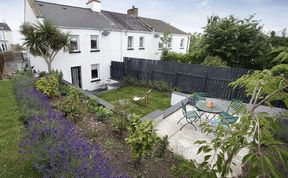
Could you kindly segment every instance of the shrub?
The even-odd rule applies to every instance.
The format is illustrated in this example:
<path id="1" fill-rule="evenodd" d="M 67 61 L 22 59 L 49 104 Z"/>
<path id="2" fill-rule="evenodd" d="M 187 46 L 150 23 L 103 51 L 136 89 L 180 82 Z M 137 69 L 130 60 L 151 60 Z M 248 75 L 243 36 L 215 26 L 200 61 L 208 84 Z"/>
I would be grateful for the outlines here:
<path id="1" fill-rule="evenodd" d="M 140 117 L 138 117 L 134 115 L 131 120 L 129 128 L 129 135 L 127 139 L 126 138 L 127 143 L 131 146 L 132 150 L 132 158 L 136 160 L 137 163 L 140 163 L 141 159 L 143 159 L 147 153 L 152 152 L 154 147 L 157 142 L 159 138 L 153 128 L 153 126 L 152 122 L 147 121 L 141 122 L 139 118 Z"/>
<path id="2" fill-rule="evenodd" d="M 96 119 L 99 121 L 104 121 L 108 119 L 109 119 L 112 114 L 112 111 L 102 106 L 96 106 L 93 111 L 96 115 Z"/>
<path id="3" fill-rule="evenodd" d="M 45 95 L 49 97 L 53 97 L 58 95 L 59 93 L 59 81 L 52 75 L 47 75 L 49 76 L 42 77 L 38 80 L 35 82 L 36 88 L 36 89 L 40 91 Z"/>
<path id="4" fill-rule="evenodd" d="M 157 154 L 158 152 L 157 157 L 162 158 L 164 157 L 166 151 L 169 144 L 168 137 L 166 134 L 161 140 L 160 138 L 159 145 L 157 152 Z"/>
<path id="5" fill-rule="evenodd" d="M 226 61 L 224 61 L 218 56 L 207 56 L 203 62 L 202 61 L 202 65 L 212 66 L 221 67 L 226 67 L 228 66 Z"/>
<path id="6" fill-rule="evenodd" d="M 139 86 L 148 87 L 155 89 L 159 91 L 166 91 L 170 92 L 174 90 L 176 90 L 176 88 L 172 88 L 170 84 L 167 82 L 163 81 L 159 81 L 143 80 L 138 80 L 132 76 L 130 75 L 126 76 L 128 77 L 124 77 L 123 82 L 126 84 Z"/>
<path id="7" fill-rule="evenodd" d="M 51 75 L 52 75 L 57 79 L 59 83 L 61 83 L 63 79 L 63 74 L 61 70 L 52 70 Z"/>
<path id="8" fill-rule="evenodd" d="M 74 98 L 76 100 L 84 102 L 84 103 L 88 103 L 89 98 L 86 96 L 81 92 L 80 92 L 78 88 L 74 86 L 68 86 L 68 94 L 67 92 L 68 96 L 71 96 L 69 97 Z"/>
<path id="9" fill-rule="evenodd" d="M 82 115 L 86 112 L 88 111 L 88 109 L 86 105 L 81 101 L 73 98 L 74 97 L 68 96 L 61 100 L 60 102 L 56 103 L 56 107 L 63 113 L 66 118 L 67 116 L 67 118 L 75 123 L 76 123 L 80 120 Z"/>
<path id="10" fill-rule="evenodd" d="M 116 107 L 113 110 L 113 114 L 111 119 L 111 123 L 113 127 L 117 129 L 119 132 L 121 136 L 126 129 L 127 131 L 127 129 L 129 125 L 129 114 L 125 109 L 126 105 L 124 104 L 120 104 L 120 103 L 114 106 Z"/>

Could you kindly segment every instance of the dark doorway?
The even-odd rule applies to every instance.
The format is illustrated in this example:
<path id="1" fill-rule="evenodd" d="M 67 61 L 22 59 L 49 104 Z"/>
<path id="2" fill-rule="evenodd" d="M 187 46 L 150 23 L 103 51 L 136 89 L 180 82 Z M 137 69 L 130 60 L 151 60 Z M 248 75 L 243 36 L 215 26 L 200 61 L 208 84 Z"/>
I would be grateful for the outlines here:
<path id="1" fill-rule="evenodd" d="M 71 68 L 72 84 L 79 87 L 80 88 L 82 88 L 81 75 L 81 67 L 79 66 L 75 67 L 73 67 Z"/>

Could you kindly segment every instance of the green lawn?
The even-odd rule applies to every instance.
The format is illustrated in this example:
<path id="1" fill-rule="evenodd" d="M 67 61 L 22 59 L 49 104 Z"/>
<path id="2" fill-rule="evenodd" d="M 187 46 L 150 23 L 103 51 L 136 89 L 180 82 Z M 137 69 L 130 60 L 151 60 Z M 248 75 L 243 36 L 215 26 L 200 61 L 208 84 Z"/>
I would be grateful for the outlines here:
<path id="1" fill-rule="evenodd" d="M 21 177 L 25 178 L 32 177 L 40 177 L 35 170 L 34 170 L 29 162 L 24 160 L 22 156 L 19 154 L 18 147 L 19 142 L 21 138 L 21 130 L 23 127 L 22 123 L 18 120 L 16 100 L 12 90 L 12 81 L 0 81 L 0 178 L 16 178 Z"/>
<path id="2" fill-rule="evenodd" d="M 170 103 L 171 93 L 165 92 L 161 92 L 154 90 L 149 94 L 149 103 L 146 107 L 144 103 L 145 102 L 136 103 L 132 101 L 132 97 L 137 96 L 141 97 L 150 89 L 148 88 L 141 87 L 135 86 L 126 86 L 118 89 L 106 92 L 98 95 L 98 96 L 107 101 L 112 103 L 114 105 L 118 103 L 120 99 L 125 99 L 129 101 L 130 103 L 127 107 L 127 111 L 131 113 L 134 113 L 141 116 L 144 116 L 158 109 L 160 110 L 164 110 L 170 107 Z"/>

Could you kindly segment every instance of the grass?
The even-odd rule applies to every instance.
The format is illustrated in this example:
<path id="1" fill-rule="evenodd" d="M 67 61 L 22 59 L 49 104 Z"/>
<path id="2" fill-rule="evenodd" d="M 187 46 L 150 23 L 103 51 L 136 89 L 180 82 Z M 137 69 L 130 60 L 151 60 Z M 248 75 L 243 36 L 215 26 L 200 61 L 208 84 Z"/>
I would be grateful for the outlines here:
<path id="1" fill-rule="evenodd" d="M 131 113 L 134 113 L 140 116 L 144 116 L 158 109 L 160 110 L 164 110 L 170 107 L 170 101 L 171 93 L 166 92 L 162 92 L 154 90 L 149 94 L 149 104 L 145 107 L 144 101 L 135 103 L 132 100 L 133 97 L 136 96 L 142 97 L 149 89 L 149 88 L 134 86 L 126 86 L 115 90 L 106 92 L 98 95 L 98 96 L 107 101 L 110 102 L 115 105 L 118 104 L 119 100 L 121 99 L 125 99 L 129 101 L 129 105 L 127 107 L 127 111 Z"/>
<path id="2" fill-rule="evenodd" d="M 18 146 L 21 136 L 23 125 L 18 117 L 17 110 L 17 103 L 14 95 L 12 89 L 12 81 L 0 81 L 0 178 L 14 178 L 23 177 L 27 178 L 32 177 L 41 177 L 32 166 L 31 163 L 23 159 L 22 155 L 19 153 Z"/>

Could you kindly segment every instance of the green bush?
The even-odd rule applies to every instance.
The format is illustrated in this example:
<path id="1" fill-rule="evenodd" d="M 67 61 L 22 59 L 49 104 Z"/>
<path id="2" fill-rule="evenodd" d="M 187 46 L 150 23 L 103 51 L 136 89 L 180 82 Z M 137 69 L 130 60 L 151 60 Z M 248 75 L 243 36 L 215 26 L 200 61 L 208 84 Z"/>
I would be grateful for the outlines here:
<path id="1" fill-rule="evenodd" d="M 141 122 L 139 118 L 140 117 L 138 117 L 134 115 L 131 120 L 130 123 L 129 130 L 129 134 L 128 138 L 126 138 L 127 143 L 131 146 L 132 150 L 132 158 L 138 162 L 136 163 L 140 163 L 140 161 L 144 158 L 147 153 L 152 152 L 159 138 L 153 128 L 153 125 L 151 121 L 147 121 Z"/>
<path id="2" fill-rule="evenodd" d="M 159 146 L 157 150 L 157 157 L 162 158 L 164 157 L 166 151 L 169 144 L 168 137 L 168 135 L 165 135 L 161 140 L 160 138 L 159 144 L 158 142 Z"/>
<path id="3" fill-rule="evenodd" d="M 123 82 L 126 84 L 139 86 L 148 87 L 155 89 L 159 91 L 165 91 L 170 92 L 174 90 L 176 90 L 176 88 L 172 88 L 170 84 L 167 82 L 163 81 L 159 81 L 143 80 L 138 80 L 132 76 L 130 75 L 126 77 L 124 77 Z"/>
<path id="4" fill-rule="evenodd" d="M 68 92 L 67 93 L 69 97 L 70 95 L 70 97 L 75 99 L 76 100 L 86 103 L 90 101 L 87 101 L 90 99 L 84 94 L 80 91 L 79 90 L 77 87 L 73 86 L 69 86 L 68 88 Z"/>
<path id="5" fill-rule="evenodd" d="M 129 125 L 129 113 L 124 109 L 126 108 L 125 106 L 127 105 L 121 104 L 120 103 L 114 106 L 116 107 L 113 110 L 113 114 L 111 119 L 111 123 L 113 127 L 117 129 L 119 132 L 121 136 L 126 129 L 127 131 L 127 129 Z"/>
<path id="6" fill-rule="evenodd" d="M 86 105 L 81 101 L 74 98 L 70 96 L 66 97 L 62 100 L 60 102 L 56 103 L 56 107 L 63 113 L 66 118 L 67 116 L 67 118 L 75 123 L 77 123 L 81 118 L 81 116 L 88 111 L 88 109 Z"/>
<path id="7" fill-rule="evenodd" d="M 226 61 L 224 61 L 218 56 L 207 56 L 203 62 L 200 64 L 209 66 L 222 67 L 226 67 L 228 66 Z"/>
<path id="8" fill-rule="evenodd" d="M 45 95 L 49 97 L 53 97 L 59 95 L 59 81 L 52 75 L 47 75 L 49 76 L 42 77 L 38 80 L 35 83 L 36 89 L 41 92 Z"/>
<path id="9" fill-rule="evenodd" d="M 51 75 L 53 75 L 59 82 L 60 83 L 61 83 L 63 79 L 63 75 L 62 71 L 57 70 L 53 70 L 51 73 Z"/>
<path id="10" fill-rule="evenodd" d="M 97 106 L 93 107 L 93 113 L 95 113 L 96 117 L 97 120 L 100 121 L 105 121 L 111 117 L 112 113 L 112 111 L 102 106 Z"/>

